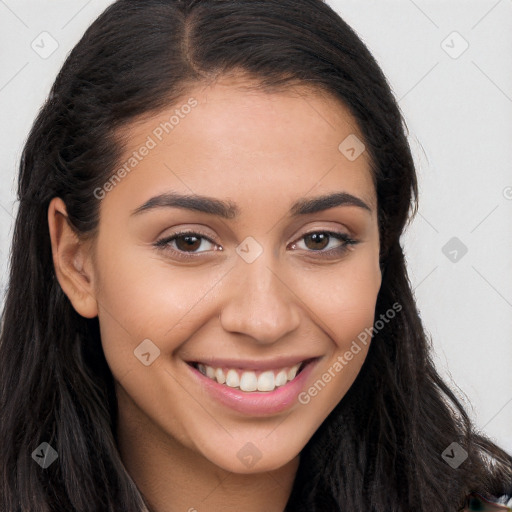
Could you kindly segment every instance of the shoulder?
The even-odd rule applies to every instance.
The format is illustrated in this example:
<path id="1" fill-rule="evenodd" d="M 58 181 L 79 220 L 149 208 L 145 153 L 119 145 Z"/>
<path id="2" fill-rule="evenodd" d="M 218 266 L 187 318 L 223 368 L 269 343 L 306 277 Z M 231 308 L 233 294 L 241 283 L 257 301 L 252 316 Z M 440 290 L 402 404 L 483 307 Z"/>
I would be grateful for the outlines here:
<path id="1" fill-rule="evenodd" d="M 511 511 L 512 509 L 512 496 L 510 495 L 505 495 L 501 497 L 500 497 L 497 503 L 510 507 Z"/>
<path id="2" fill-rule="evenodd" d="M 484 510 L 490 512 L 504 512 L 508 511 L 512 512 L 512 496 L 508 495 L 503 495 L 493 502 L 486 499 L 478 493 L 472 493 L 468 496 L 465 508 L 460 512 Z"/>

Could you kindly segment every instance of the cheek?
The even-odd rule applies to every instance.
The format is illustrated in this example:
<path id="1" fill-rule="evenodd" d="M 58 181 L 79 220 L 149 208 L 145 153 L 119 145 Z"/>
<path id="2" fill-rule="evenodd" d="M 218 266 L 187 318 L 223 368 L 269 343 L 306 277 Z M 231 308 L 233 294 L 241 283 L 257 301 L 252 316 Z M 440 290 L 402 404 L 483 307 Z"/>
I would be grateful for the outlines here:
<path id="1" fill-rule="evenodd" d="M 379 266 L 374 264 L 372 256 L 361 253 L 360 257 L 344 265 L 334 266 L 329 272 L 324 271 L 303 276 L 301 286 L 303 296 L 307 298 L 307 305 L 315 314 L 319 325 L 340 349 L 345 350 L 360 334 L 373 325 L 376 302 L 381 283 L 381 275 Z"/>
<path id="2" fill-rule="evenodd" d="M 105 254 L 100 262 L 106 263 L 101 267 L 98 295 L 100 325 L 102 342 L 106 358 L 113 369 L 117 367 L 119 373 L 126 371 L 136 363 L 132 353 L 145 339 L 149 339 L 164 353 L 169 353 L 178 348 L 198 327 L 199 322 L 204 322 L 205 312 L 214 306 L 215 289 L 226 270 L 218 268 L 188 268 L 170 265 L 160 258 L 148 257 L 148 250 L 130 251 Z M 155 366 L 160 363 L 156 359 Z"/>
<path id="3" fill-rule="evenodd" d="M 299 394 L 298 401 L 304 406 L 305 422 L 308 417 L 315 430 L 346 394 L 359 373 L 368 353 L 375 314 L 375 306 L 381 282 L 381 276 L 379 268 L 373 264 L 374 258 L 369 256 L 367 261 L 362 253 L 359 258 L 336 268 L 330 273 L 320 275 L 308 282 L 304 283 L 305 289 L 310 289 L 309 298 L 312 310 L 316 313 L 314 319 L 316 325 L 323 329 L 330 342 L 325 360 L 310 387 Z"/>

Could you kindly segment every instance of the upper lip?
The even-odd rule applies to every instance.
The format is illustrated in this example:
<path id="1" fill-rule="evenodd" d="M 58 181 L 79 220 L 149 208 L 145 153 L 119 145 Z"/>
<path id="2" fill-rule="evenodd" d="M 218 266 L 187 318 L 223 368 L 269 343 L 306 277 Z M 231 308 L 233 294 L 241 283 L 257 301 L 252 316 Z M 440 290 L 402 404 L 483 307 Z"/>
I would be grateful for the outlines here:
<path id="1" fill-rule="evenodd" d="M 265 370 L 280 369 L 293 366 L 298 363 L 311 361 L 312 359 L 316 359 L 320 356 L 312 356 L 306 355 L 304 356 L 291 356 L 276 358 L 265 360 L 236 359 L 228 358 L 200 358 L 187 361 L 188 364 L 199 363 L 205 364 L 214 368 L 237 368 L 251 370 Z"/>

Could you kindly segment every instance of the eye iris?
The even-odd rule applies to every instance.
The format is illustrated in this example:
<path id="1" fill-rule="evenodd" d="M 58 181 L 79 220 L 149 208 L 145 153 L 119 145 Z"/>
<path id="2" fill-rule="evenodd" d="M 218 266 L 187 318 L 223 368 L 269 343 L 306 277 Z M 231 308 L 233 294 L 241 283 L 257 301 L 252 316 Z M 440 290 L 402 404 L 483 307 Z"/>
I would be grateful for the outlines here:
<path id="1" fill-rule="evenodd" d="M 175 238 L 176 244 L 179 250 L 187 251 L 188 250 L 195 250 L 199 248 L 201 241 L 200 237 L 192 235 L 182 235 Z M 185 244 L 180 244 L 180 241 L 185 241 Z"/>
<path id="2" fill-rule="evenodd" d="M 329 234 L 325 233 L 313 233 L 305 236 L 304 239 L 307 247 L 314 250 L 321 250 L 325 248 L 328 244 L 329 238 Z M 313 241 L 313 247 L 310 247 L 307 242 L 309 240 Z M 315 246 L 315 244 L 320 244 L 322 247 Z"/>

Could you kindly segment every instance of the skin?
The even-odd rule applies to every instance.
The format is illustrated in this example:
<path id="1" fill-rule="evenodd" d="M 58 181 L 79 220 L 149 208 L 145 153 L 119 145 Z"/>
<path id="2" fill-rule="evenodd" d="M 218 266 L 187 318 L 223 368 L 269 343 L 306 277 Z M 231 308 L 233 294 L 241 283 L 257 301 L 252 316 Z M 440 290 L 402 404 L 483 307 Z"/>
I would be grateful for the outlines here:
<path id="1" fill-rule="evenodd" d="M 304 390 L 313 385 L 347 351 L 360 332 L 373 325 L 376 299 L 381 283 L 376 198 L 367 152 L 350 162 L 337 147 L 350 134 L 361 136 L 355 120 L 340 102 L 321 92 L 298 87 L 277 93 L 247 90 L 243 80 L 224 77 L 212 85 L 193 88 L 179 105 L 194 97 L 199 103 L 101 202 L 99 230 L 95 240 L 79 240 L 67 222 L 66 206 L 59 197 L 52 200 L 48 216 L 57 279 L 78 313 L 87 318 L 99 317 L 103 349 L 115 379 L 119 411 L 118 434 L 120 454 L 131 476 L 157 512 L 240 510 L 241 503 L 245 512 L 283 511 L 290 494 L 302 448 L 354 382 L 367 354 L 368 344 L 307 404 L 298 403 L 281 413 L 264 416 L 242 415 L 206 396 L 184 361 L 218 357 L 265 359 L 297 354 L 321 357 Z M 169 191 L 205 195 L 236 203 L 241 213 L 238 219 L 222 219 L 206 213 L 175 208 L 158 208 L 136 216 L 129 215 L 151 197 Z M 372 209 L 343 205 L 316 213 L 292 217 L 288 210 L 295 200 L 343 191 L 359 197 Z M 158 124 L 168 119 L 177 108 L 175 104 L 167 110 L 125 128 L 126 158 L 143 144 Z M 202 238 L 194 247 L 198 257 L 188 262 L 171 251 L 187 250 L 182 240 L 160 250 L 153 243 L 184 228 L 201 231 L 214 242 Z M 348 234 L 359 242 L 341 253 L 321 258 L 318 254 L 344 244 L 335 238 L 317 246 L 304 235 L 328 230 Z M 250 235 L 264 248 L 262 254 L 250 264 L 238 255 L 235 248 Z M 147 367 L 134 356 L 134 350 L 147 338 L 160 349 L 160 355 Z M 261 459 L 249 468 L 236 454 L 249 441 L 260 451 Z"/>

